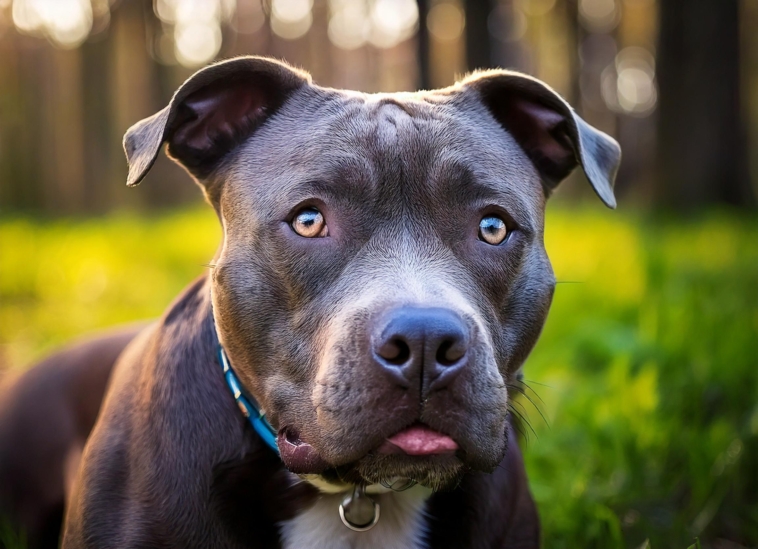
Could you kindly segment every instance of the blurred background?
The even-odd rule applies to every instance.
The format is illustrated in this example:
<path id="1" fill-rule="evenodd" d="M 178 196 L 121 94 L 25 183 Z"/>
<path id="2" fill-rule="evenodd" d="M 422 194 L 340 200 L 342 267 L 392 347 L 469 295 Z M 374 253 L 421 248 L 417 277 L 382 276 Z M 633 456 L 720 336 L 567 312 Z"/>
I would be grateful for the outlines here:
<path id="1" fill-rule="evenodd" d="M 544 335 L 526 365 L 527 388 L 513 406 L 519 418 L 530 481 L 542 515 L 546 548 L 685 548 L 696 542 L 715 549 L 758 547 L 758 47 L 758 0 L 0 0 L 0 369 L 17 371 L 78 334 L 117 323 L 157 316 L 212 257 L 220 234 L 211 210 L 199 204 L 201 195 L 182 170 L 163 157 L 139 189 L 127 189 L 121 137 L 128 126 L 162 108 L 182 81 L 205 63 L 240 54 L 272 55 L 304 68 L 321 84 L 376 92 L 447 86 L 468 70 L 483 67 L 511 67 L 542 78 L 560 92 L 588 122 L 618 138 L 625 154 L 618 180 L 619 212 L 605 211 L 578 174 L 562 185 L 548 208 L 546 244 L 560 282 Z"/>

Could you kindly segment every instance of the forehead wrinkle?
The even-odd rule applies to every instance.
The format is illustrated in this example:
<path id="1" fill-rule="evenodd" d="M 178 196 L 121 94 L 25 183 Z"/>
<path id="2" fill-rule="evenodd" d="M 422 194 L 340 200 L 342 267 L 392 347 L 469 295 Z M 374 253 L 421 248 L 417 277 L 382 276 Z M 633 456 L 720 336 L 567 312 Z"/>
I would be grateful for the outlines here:
<path id="1" fill-rule="evenodd" d="M 403 195 L 412 195 L 421 190 L 437 203 L 458 207 L 462 204 L 484 207 L 489 202 L 503 207 L 511 213 L 519 224 L 530 229 L 534 221 L 530 218 L 528 205 L 521 199 L 512 182 L 521 182 L 519 174 L 511 174 L 509 163 L 493 162 L 491 167 L 476 154 L 476 144 L 467 139 L 467 133 L 455 119 L 442 122 L 410 118 L 403 131 L 399 133 L 399 143 L 400 157 L 406 179 L 403 191 Z"/>
<path id="2" fill-rule="evenodd" d="M 370 159 L 365 157 L 365 146 L 370 140 L 366 133 L 366 125 L 361 119 L 366 107 L 360 94 L 354 97 L 333 96 L 309 110 L 293 112 L 291 107 L 279 115 L 281 124 L 264 126 L 239 149 L 242 154 L 236 154 L 230 172 L 242 179 L 250 179 L 251 172 L 261 182 L 273 183 L 288 188 L 306 186 L 314 182 L 339 182 L 340 178 L 358 180 L 362 187 L 376 184 L 376 170 Z"/>
<path id="3" fill-rule="evenodd" d="M 535 227 L 528 205 L 514 187 L 521 181 L 508 175 L 493 176 L 491 171 L 483 169 L 475 162 L 464 156 L 443 153 L 436 156 L 430 171 L 429 184 L 437 187 L 437 192 L 456 205 L 465 204 L 480 208 L 492 204 L 503 206 L 524 229 L 531 229 Z"/>
<path id="4" fill-rule="evenodd" d="M 327 135 L 322 146 L 323 150 L 326 155 L 340 162 L 349 157 L 352 162 L 371 174 L 372 181 L 377 181 L 377 166 L 382 160 L 380 153 L 389 148 L 385 144 L 382 134 L 387 124 L 387 120 L 377 116 L 377 110 L 374 104 L 367 102 L 368 95 L 356 93 L 345 97 L 340 102 L 340 110 L 323 122 L 327 128 Z"/>
<path id="5" fill-rule="evenodd" d="M 345 150 L 360 148 L 362 154 L 372 156 L 375 164 L 386 162 L 388 158 L 397 159 L 401 151 L 397 150 L 402 141 L 406 141 L 409 134 L 418 139 L 418 132 L 422 130 L 428 132 L 440 125 L 432 122 L 450 117 L 439 105 L 430 104 L 415 93 L 369 94 L 353 92 L 342 96 L 338 102 L 340 108 L 329 121 L 329 135 L 334 137 Z"/>
<path id="6" fill-rule="evenodd" d="M 452 164 L 460 166 L 473 174 L 473 180 L 488 188 L 493 193 L 518 206 L 535 229 L 541 226 L 540 213 L 545 197 L 540 177 L 534 165 L 511 135 L 495 122 L 488 119 L 477 120 L 466 117 L 455 116 L 454 131 L 443 134 L 447 141 L 445 145 L 438 148 L 438 165 Z"/>
<path id="7" fill-rule="evenodd" d="M 327 171 L 323 171 L 318 175 L 296 181 L 285 191 L 290 201 L 299 201 L 316 196 L 323 197 L 334 203 L 365 204 L 370 203 L 374 198 L 377 188 L 373 170 L 364 169 L 356 170 L 354 166 Z"/>
<path id="8" fill-rule="evenodd" d="M 408 115 L 415 118 L 424 119 L 430 119 L 439 118 L 440 113 L 437 105 L 426 100 L 424 96 L 417 93 L 396 92 L 394 93 L 385 93 L 369 94 L 365 96 L 366 103 L 374 112 L 378 112 L 389 106 L 393 106 L 403 111 Z"/>

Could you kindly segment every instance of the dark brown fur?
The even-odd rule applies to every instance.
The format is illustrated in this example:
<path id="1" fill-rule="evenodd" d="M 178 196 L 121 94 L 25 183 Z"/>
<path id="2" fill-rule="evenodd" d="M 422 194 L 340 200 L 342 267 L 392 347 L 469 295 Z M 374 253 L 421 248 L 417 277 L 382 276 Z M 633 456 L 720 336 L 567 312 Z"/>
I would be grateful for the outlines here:
<path id="1" fill-rule="evenodd" d="M 7 519 L 17 534 L 25 533 L 29 548 L 57 546 L 64 507 L 64 499 L 73 486 L 82 450 L 96 419 L 112 367 L 121 351 L 143 326 L 139 325 L 116 330 L 82 341 L 54 354 L 22 374 L 4 380 L 0 392 L 0 517 Z"/>

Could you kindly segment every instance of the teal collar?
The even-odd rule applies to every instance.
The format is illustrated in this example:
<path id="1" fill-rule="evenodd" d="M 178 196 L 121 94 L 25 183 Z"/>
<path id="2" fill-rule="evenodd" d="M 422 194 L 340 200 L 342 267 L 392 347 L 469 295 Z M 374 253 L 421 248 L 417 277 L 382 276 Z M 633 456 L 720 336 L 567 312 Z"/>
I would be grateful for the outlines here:
<path id="1" fill-rule="evenodd" d="M 218 359 L 223 371 L 226 382 L 234 398 L 243 414 L 247 417 L 252 427 L 270 449 L 279 455 L 279 449 L 277 443 L 277 433 L 267 420 L 254 399 L 245 393 L 243 388 L 238 378 L 231 367 L 228 357 L 222 345 L 218 343 Z"/>
<path id="2" fill-rule="evenodd" d="M 230 362 L 223 347 L 219 342 L 217 351 L 219 363 L 222 367 L 226 382 L 241 411 L 248 419 L 253 428 L 271 450 L 280 455 L 277 443 L 277 433 L 267 420 L 254 399 L 243 393 L 243 388 L 231 367 Z M 356 485 L 343 499 L 338 508 L 339 515 L 344 525 L 352 530 L 360 532 L 366 531 L 374 527 L 380 518 L 380 505 L 369 496 L 365 494 L 365 485 Z M 411 486 L 416 483 L 412 481 L 400 490 Z"/>

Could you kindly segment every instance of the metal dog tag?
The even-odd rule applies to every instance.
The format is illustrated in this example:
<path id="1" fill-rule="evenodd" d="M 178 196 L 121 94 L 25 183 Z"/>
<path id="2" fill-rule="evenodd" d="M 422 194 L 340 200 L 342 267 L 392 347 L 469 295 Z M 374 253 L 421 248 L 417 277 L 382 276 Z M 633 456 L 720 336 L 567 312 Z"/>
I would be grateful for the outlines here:
<path id="1" fill-rule="evenodd" d="M 352 530 L 360 532 L 369 530 L 378 523 L 380 515 L 380 505 L 365 493 L 365 486 L 355 486 L 352 492 L 347 494 L 339 506 L 339 514 L 342 521 L 345 526 Z"/>
<path id="2" fill-rule="evenodd" d="M 408 478 L 397 477 L 391 481 L 383 480 L 379 483 L 384 487 L 395 492 L 401 492 L 410 489 L 416 485 L 416 481 Z"/>

